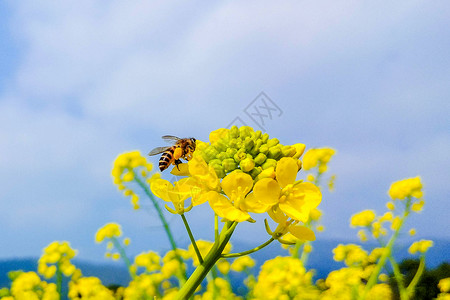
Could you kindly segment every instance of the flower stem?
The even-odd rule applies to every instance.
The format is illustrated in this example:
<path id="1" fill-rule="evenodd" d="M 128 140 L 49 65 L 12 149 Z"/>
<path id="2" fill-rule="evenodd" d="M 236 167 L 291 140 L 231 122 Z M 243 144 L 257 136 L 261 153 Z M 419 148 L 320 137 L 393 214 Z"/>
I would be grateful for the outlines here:
<path id="1" fill-rule="evenodd" d="M 361 299 L 364 300 L 367 294 L 370 290 L 377 282 L 378 276 L 381 270 L 385 265 L 387 260 L 391 255 L 393 246 L 406 219 L 410 212 L 411 197 L 410 196 L 407 200 L 405 207 L 405 210 L 402 217 L 401 216 L 400 222 L 398 227 L 391 237 L 386 246 L 383 254 L 379 260 L 370 277 L 367 283 Z"/>
<path id="2" fill-rule="evenodd" d="M 200 264 L 204 263 L 203 262 L 203 259 L 197 245 L 192 233 L 192 232 L 185 216 L 183 215 L 185 214 L 182 214 L 180 215 L 182 219 L 187 231 L 192 244 L 196 253 Z"/>
<path id="3" fill-rule="evenodd" d="M 405 299 L 412 298 L 414 295 L 415 288 L 417 284 L 425 269 L 425 254 L 422 254 L 420 258 L 420 261 L 419 266 L 415 275 L 410 283 L 406 289 L 406 292 L 407 298 Z"/>
<path id="4" fill-rule="evenodd" d="M 60 262 L 58 262 L 57 265 L 56 276 L 56 280 L 57 292 L 59 296 L 59 299 L 63 298 L 62 297 L 61 292 L 62 294 L 62 278 L 63 280 L 62 272 L 60 266 Z"/>
<path id="5" fill-rule="evenodd" d="M 221 257 L 221 255 L 230 238 L 233 233 L 235 228 L 238 223 L 229 221 L 222 229 L 219 236 L 218 240 L 216 240 L 212 247 L 204 259 L 203 263 L 198 266 L 192 274 L 184 285 L 183 285 L 174 299 L 180 299 L 178 300 L 186 299 L 190 298 L 206 276 L 215 264 Z"/>
<path id="6" fill-rule="evenodd" d="M 117 250 L 119 252 L 120 256 L 123 260 L 126 265 L 130 275 L 133 279 L 135 276 L 135 274 L 131 271 L 131 267 L 132 265 L 130 261 L 125 252 L 125 251 L 116 238 L 117 237 L 112 237 L 111 240 L 114 246 Z"/>
<path id="7" fill-rule="evenodd" d="M 242 252 L 238 253 L 222 254 L 221 257 L 224 258 L 229 258 L 238 257 L 253 253 L 265 247 L 275 240 L 273 237 L 267 241 L 259 246 L 249 250 Z"/>
<path id="8" fill-rule="evenodd" d="M 398 265 L 394 259 L 391 252 L 391 254 L 389 256 L 389 260 L 392 266 L 394 275 L 397 282 L 398 287 L 401 300 L 404 300 L 408 299 L 407 294 L 405 289 L 403 280 L 403 276 L 401 273 Z"/>

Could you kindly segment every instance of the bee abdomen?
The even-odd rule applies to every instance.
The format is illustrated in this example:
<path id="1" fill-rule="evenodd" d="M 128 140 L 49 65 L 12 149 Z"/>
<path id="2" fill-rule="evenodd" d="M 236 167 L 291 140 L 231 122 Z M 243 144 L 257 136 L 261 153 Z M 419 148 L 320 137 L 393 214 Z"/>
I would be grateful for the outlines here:
<path id="1" fill-rule="evenodd" d="M 171 148 L 169 149 L 163 153 L 159 161 L 159 165 L 160 171 L 162 171 L 166 169 L 170 164 L 173 159 L 173 154 L 174 150 L 175 149 Z"/>

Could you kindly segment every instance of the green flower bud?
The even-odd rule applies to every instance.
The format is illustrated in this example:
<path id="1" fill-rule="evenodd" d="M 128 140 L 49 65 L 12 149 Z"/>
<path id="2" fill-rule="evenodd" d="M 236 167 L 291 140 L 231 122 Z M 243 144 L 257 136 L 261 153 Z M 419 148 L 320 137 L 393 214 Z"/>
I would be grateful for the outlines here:
<path id="1" fill-rule="evenodd" d="M 249 174 L 251 175 L 254 180 L 262 171 L 262 168 L 260 167 L 256 167 L 254 168 L 253 168 Z"/>
<path id="2" fill-rule="evenodd" d="M 218 159 L 223 160 L 227 158 L 228 158 L 232 157 L 226 152 L 221 152 L 215 157 Z"/>
<path id="3" fill-rule="evenodd" d="M 250 152 L 253 155 L 251 156 L 255 156 L 260 152 L 260 148 L 262 144 L 262 139 L 261 141 L 260 139 L 256 141 L 254 146 Z"/>
<path id="4" fill-rule="evenodd" d="M 239 131 L 238 127 L 234 125 L 234 126 L 231 127 L 229 132 L 229 136 L 232 138 L 236 138 L 239 137 L 240 132 Z"/>
<path id="5" fill-rule="evenodd" d="M 254 169 L 255 165 L 253 158 L 248 157 L 240 161 L 240 164 L 239 164 L 242 171 L 247 172 L 249 172 Z"/>
<path id="6" fill-rule="evenodd" d="M 234 156 L 234 160 L 238 163 L 242 160 L 248 157 L 247 156 L 247 155 L 244 150 L 240 149 Z"/>
<path id="7" fill-rule="evenodd" d="M 225 173 L 226 174 L 223 167 L 220 165 L 214 164 L 216 165 L 212 165 L 218 177 L 221 178 L 225 177 Z"/>
<path id="8" fill-rule="evenodd" d="M 266 160 L 267 156 L 265 154 L 261 153 L 259 153 L 254 159 L 255 163 L 258 165 L 262 165 Z"/>
<path id="9" fill-rule="evenodd" d="M 267 143 L 268 139 L 269 139 L 269 135 L 266 133 L 264 133 L 261 138 L 264 144 Z"/>
<path id="10" fill-rule="evenodd" d="M 236 138 L 231 139 L 229 142 L 229 146 L 228 144 L 229 148 L 231 148 L 238 149 L 239 148 L 238 145 L 238 139 Z"/>
<path id="11" fill-rule="evenodd" d="M 271 147 L 267 155 L 268 158 L 276 159 L 276 160 L 280 158 L 282 154 L 281 152 L 281 148 L 277 145 L 278 146 Z"/>
<path id="12" fill-rule="evenodd" d="M 268 139 L 267 144 L 269 147 L 270 148 L 274 146 L 279 144 L 279 140 L 277 138 L 273 138 L 269 140 Z"/>
<path id="13" fill-rule="evenodd" d="M 226 173 L 230 172 L 236 169 L 237 168 L 237 164 L 234 159 L 230 158 L 227 158 L 222 161 L 222 166 L 224 169 Z"/>
<path id="14" fill-rule="evenodd" d="M 264 154 L 267 155 L 269 150 L 269 146 L 268 148 L 267 144 L 264 144 L 260 146 L 259 151 L 259 152 Z"/>
<path id="15" fill-rule="evenodd" d="M 282 156 L 285 157 L 291 157 L 295 155 L 296 151 L 294 147 L 290 146 L 283 146 L 281 152 L 282 150 Z"/>
<path id="16" fill-rule="evenodd" d="M 219 151 L 222 152 L 227 150 L 228 146 L 228 141 L 224 139 L 222 139 L 218 140 L 213 146 Z"/>
<path id="17" fill-rule="evenodd" d="M 262 134 L 263 133 L 259 130 L 253 133 L 252 134 L 252 138 L 255 142 L 261 138 Z"/>
<path id="18" fill-rule="evenodd" d="M 240 137 L 243 138 L 249 137 L 251 136 L 251 132 L 254 130 L 250 128 L 252 127 L 247 126 L 243 126 L 239 128 L 240 133 Z"/>
<path id="19" fill-rule="evenodd" d="M 209 161 L 208 162 L 215 158 L 218 153 L 219 155 L 219 152 L 212 146 L 208 146 L 203 152 L 203 159 L 204 157 L 205 161 Z"/>
<path id="20" fill-rule="evenodd" d="M 278 162 L 274 159 L 268 158 L 261 166 L 263 170 L 265 170 L 272 167 L 275 168 L 277 163 Z"/>
<path id="21" fill-rule="evenodd" d="M 232 158 L 237 152 L 238 150 L 234 148 L 228 148 L 226 152 L 229 156 L 228 157 Z"/>
<path id="22" fill-rule="evenodd" d="M 247 137 L 244 142 L 244 146 L 246 151 L 250 151 L 254 146 L 255 144 L 254 140 L 253 140 L 249 137 Z"/>
<path id="23" fill-rule="evenodd" d="M 216 165 L 220 165 L 221 167 L 222 163 L 222 160 L 220 159 L 216 159 L 218 158 L 211 160 L 209 163 L 209 165 L 213 166 Z"/>

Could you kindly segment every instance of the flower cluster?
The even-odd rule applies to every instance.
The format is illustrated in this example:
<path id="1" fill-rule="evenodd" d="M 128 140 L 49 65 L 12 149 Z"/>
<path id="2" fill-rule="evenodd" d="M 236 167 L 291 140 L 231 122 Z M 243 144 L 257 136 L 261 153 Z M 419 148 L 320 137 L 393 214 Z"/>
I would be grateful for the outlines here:
<path id="1" fill-rule="evenodd" d="M 422 187 L 423 187 L 419 176 L 414 178 L 410 178 L 399 181 L 392 183 L 388 192 L 389 196 L 394 200 L 396 199 L 400 200 L 404 200 L 405 198 L 412 197 L 419 199 L 423 197 Z"/>
<path id="2" fill-rule="evenodd" d="M 118 156 L 115 160 L 113 166 L 111 174 L 112 174 L 114 184 L 116 184 L 119 190 L 123 191 L 124 195 L 131 197 L 131 202 L 135 210 L 139 208 L 139 197 L 132 189 L 128 188 L 125 184 L 137 179 L 139 175 L 145 178 L 150 179 L 150 172 L 153 168 L 153 165 L 147 161 L 145 157 L 141 155 L 140 151 L 130 151 L 132 152 L 123 153 Z"/>
<path id="3" fill-rule="evenodd" d="M 439 300 L 450 300 L 450 277 L 448 277 L 440 280 L 438 285 L 440 292 L 440 293 L 437 298 Z"/>
<path id="4" fill-rule="evenodd" d="M 75 257 L 76 251 L 71 248 L 68 242 L 53 242 L 46 247 L 43 251 L 43 254 L 40 258 L 38 264 L 38 272 L 46 278 L 52 278 L 59 269 L 66 277 L 71 276 L 75 272 L 76 268 L 71 262 L 70 260 Z"/>
<path id="5" fill-rule="evenodd" d="M 122 246 L 119 242 L 118 238 L 122 236 L 122 231 L 120 225 L 116 223 L 107 223 L 102 227 L 98 230 L 95 236 L 95 242 L 100 243 L 107 239 L 107 251 L 105 255 L 108 258 L 112 258 L 113 260 L 117 260 L 121 258 L 126 259 L 123 255 L 124 255 L 124 247 L 127 247 L 130 243 L 130 239 L 125 237 L 122 241 Z M 116 248 L 117 252 L 113 252 L 114 248 Z M 127 260 L 127 265 L 131 266 Z M 130 270 L 131 273 L 134 270 Z"/>
<path id="6" fill-rule="evenodd" d="M 68 295 L 69 299 L 74 300 L 96 299 L 109 300 L 114 300 L 116 299 L 113 294 L 111 290 L 103 286 L 99 278 L 95 277 L 82 277 L 77 280 L 73 280 L 69 282 L 69 288 Z"/>
<path id="7" fill-rule="evenodd" d="M 304 156 L 303 161 L 303 167 L 305 171 L 317 167 L 319 174 L 327 172 L 327 165 L 333 156 L 336 152 L 334 149 L 325 147 L 327 148 L 314 148 L 307 151 Z"/>
<path id="8" fill-rule="evenodd" d="M 302 144 L 297 144 L 290 146 L 282 146 L 277 139 L 269 139 L 269 136 L 246 126 L 239 128 L 234 126 L 230 129 L 221 129 L 211 132 L 209 144 L 197 141 L 197 147 L 192 158 L 186 166 L 182 166 L 180 172 L 173 170 L 175 174 L 189 176 L 178 181 L 173 184 L 163 179 L 156 179 L 151 182 L 151 189 L 154 194 L 165 201 L 172 202 L 175 208 L 175 213 L 183 214 L 193 206 L 208 202 L 216 214 L 226 220 L 240 222 L 253 220 L 249 213 L 268 213 L 280 226 L 273 238 L 277 239 L 289 231 L 299 238 L 308 239 L 313 235 L 312 231 L 296 224 L 308 221 L 311 210 L 317 207 L 321 200 L 321 192 L 314 184 L 295 180 L 302 164 L 299 159 L 306 146 Z M 191 196 L 191 206 L 185 209 L 184 201 Z"/>
<path id="9" fill-rule="evenodd" d="M 427 252 L 429 248 L 433 246 L 433 241 L 429 240 L 422 240 L 414 242 L 409 248 L 408 251 L 411 254 L 415 254 L 418 252 L 422 254 Z"/>
<path id="10" fill-rule="evenodd" d="M 14 300 L 12 299 L 21 300 L 37 299 L 54 300 L 59 300 L 60 298 L 57 288 L 56 284 L 52 283 L 48 283 L 44 281 L 41 281 L 40 277 L 34 272 L 25 272 L 19 271 L 14 273 L 13 277 L 11 279 L 13 280 L 10 292 L 5 290 L 9 295 L 4 297 L 0 296 L 2 300 Z"/>
<path id="11" fill-rule="evenodd" d="M 254 299 L 318 299 L 319 291 L 312 283 L 313 272 L 309 271 L 306 271 L 300 260 L 290 257 L 277 257 L 267 261 L 261 266 L 261 270 L 258 276 L 257 281 L 254 287 Z M 297 296 L 303 298 L 293 298 Z"/>

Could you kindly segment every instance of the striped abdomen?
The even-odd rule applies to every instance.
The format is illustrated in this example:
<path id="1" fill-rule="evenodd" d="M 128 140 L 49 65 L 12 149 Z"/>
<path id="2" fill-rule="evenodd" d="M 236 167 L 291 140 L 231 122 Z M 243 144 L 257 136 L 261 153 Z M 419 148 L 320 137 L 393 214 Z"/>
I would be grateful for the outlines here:
<path id="1" fill-rule="evenodd" d="M 174 156 L 175 146 L 172 146 L 163 153 L 159 161 L 159 167 L 161 172 L 170 166 L 170 165 L 174 160 Z"/>

